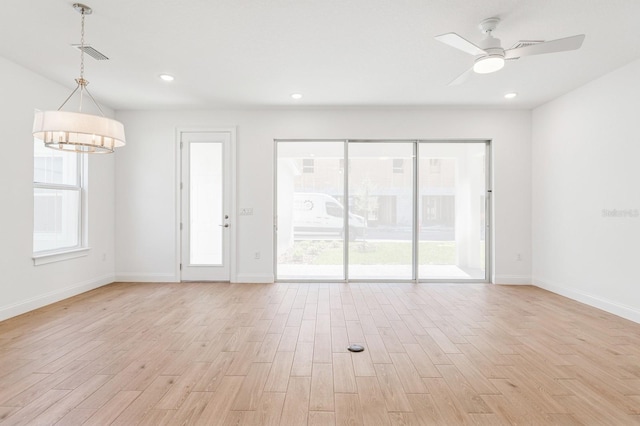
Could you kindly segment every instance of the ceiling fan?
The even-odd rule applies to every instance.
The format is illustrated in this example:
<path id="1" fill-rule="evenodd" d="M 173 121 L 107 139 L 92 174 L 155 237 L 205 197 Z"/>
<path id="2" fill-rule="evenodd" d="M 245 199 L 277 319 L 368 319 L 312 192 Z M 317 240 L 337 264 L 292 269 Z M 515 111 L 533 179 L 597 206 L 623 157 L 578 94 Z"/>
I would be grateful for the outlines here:
<path id="1" fill-rule="evenodd" d="M 448 84 L 457 85 L 465 81 L 472 72 L 483 74 L 495 72 L 503 68 L 506 60 L 517 59 L 524 56 L 552 53 L 580 49 L 586 35 L 577 35 L 565 38 L 548 41 L 520 41 L 510 49 L 503 49 L 500 40 L 492 35 L 501 19 L 494 17 L 483 20 L 479 25 L 480 30 L 485 34 L 485 38 L 477 45 L 452 32 L 436 36 L 435 39 L 450 46 L 477 57 L 473 66 Z"/>

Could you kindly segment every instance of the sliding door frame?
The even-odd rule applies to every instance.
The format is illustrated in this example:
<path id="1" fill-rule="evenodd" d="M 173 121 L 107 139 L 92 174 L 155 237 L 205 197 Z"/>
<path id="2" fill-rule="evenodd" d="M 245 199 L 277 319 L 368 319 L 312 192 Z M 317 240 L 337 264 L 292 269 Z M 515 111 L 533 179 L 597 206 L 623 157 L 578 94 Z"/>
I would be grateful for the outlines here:
<path id="1" fill-rule="evenodd" d="M 492 149 L 491 139 L 339 139 L 274 139 L 274 201 L 273 206 L 274 212 L 273 265 L 274 277 L 277 282 L 324 283 L 343 283 L 350 282 L 359 283 L 374 282 L 397 283 L 490 283 L 492 274 L 493 246 L 493 226 Z M 278 278 L 278 165 L 278 146 L 281 142 L 285 143 L 304 142 L 342 142 L 344 147 L 344 159 L 343 188 L 344 197 L 343 222 L 344 231 L 343 240 L 343 279 L 282 279 Z M 419 217 L 420 145 L 434 143 L 481 143 L 485 145 L 485 257 L 485 279 L 425 279 L 419 277 Z M 413 209 L 412 250 L 412 279 L 355 279 L 349 278 L 349 149 L 349 143 L 413 143 L 412 205 Z"/>
<path id="2" fill-rule="evenodd" d="M 349 282 L 348 278 L 348 243 L 343 243 L 343 279 L 279 279 L 278 276 L 278 147 L 279 143 L 312 142 L 339 142 L 343 143 L 343 154 L 345 163 L 343 177 L 343 184 L 348 185 L 348 140 L 344 139 L 274 139 L 273 188 L 274 192 L 273 215 L 274 222 L 273 225 L 273 271 L 275 282 L 316 283 L 342 283 Z M 348 216 L 348 198 L 347 205 L 343 210 L 343 225 L 347 224 Z M 344 228 L 343 241 L 349 241 L 348 226 Z M 345 186 L 342 193 L 349 194 Z"/>

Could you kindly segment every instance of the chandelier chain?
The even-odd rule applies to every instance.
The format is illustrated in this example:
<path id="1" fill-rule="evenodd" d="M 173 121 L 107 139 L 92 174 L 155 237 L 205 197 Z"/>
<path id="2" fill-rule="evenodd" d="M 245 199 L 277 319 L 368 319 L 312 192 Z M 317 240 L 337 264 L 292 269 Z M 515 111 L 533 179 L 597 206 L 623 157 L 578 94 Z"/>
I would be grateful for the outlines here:
<path id="1" fill-rule="evenodd" d="M 80 50 L 81 54 L 80 79 L 83 80 L 84 70 L 84 46 L 85 24 L 85 13 L 84 8 L 81 13 L 81 46 Z"/>
<path id="2" fill-rule="evenodd" d="M 87 82 L 84 79 L 84 45 L 85 23 L 85 11 L 84 6 L 81 10 L 81 24 L 80 57 L 80 77 L 78 83 L 80 88 L 79 105 L 79 112 L 83 111 L 82 110 L 83 104 L 83 92 L 85 91 Z"/>

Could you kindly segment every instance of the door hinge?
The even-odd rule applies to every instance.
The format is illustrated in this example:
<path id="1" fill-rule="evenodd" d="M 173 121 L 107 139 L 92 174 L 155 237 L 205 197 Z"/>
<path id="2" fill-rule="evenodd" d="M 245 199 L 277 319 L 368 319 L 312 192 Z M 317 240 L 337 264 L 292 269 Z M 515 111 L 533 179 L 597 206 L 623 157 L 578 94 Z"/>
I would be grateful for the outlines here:
<path id="1" fill-rule="evenodd" d="M 181 271 L 182 269 L 182 263 L 180 263 L 179 268 Z"/>
<path id="2" fill-rule="evenodd" d="M 180 182 L 180 188 L 182 191 L 183 187 L 183 182 Z"/>
<path id="3" fill-rule="evenodd" d="M 181 140 L 180 145 L 180 149 L 184 148 L 183 147 L 183 143 Z"/>
<path id="4" fill-rule="evenodd" d="M 183 224 L 181 221 L 180 225 L 180 229 L 182 232 L 183 228 Z"/>

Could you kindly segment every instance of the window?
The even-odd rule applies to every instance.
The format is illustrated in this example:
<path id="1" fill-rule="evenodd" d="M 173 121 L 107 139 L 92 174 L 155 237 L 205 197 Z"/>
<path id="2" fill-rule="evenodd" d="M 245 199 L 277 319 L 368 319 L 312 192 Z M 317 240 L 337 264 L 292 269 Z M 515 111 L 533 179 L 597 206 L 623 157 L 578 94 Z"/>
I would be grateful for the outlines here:
<path id="1" fill-rule="evenodd" d="M 82 246 L 82 201 L 83 197 L 82 184 L 82 159 L 79 154 L 71 152 L 53 150 L 45 147 L 41 141 L 37 141 L 34 145 L 34 213 L 33 246 L 34 255 L 78 249 Z"/>
<path id="2" fill-rule="evenodd" d="M 314 159 L 303 159 L 303 173 L 314 173 Z"/>
<path id="3" fill-rule="evenodd" d="M 403 173 L 404 171 L 404 163 L 403 159 L 393 159 L 393 173 Z"/>
<path id="4" fill-rule="evenodd" d="M 326 211 L 329 216 L 331 216 L 341 218 L 343 217 L 343 211 L 342 207 L 337 204 L 333 202 L 326 202 Z"/>
<path id="5" fill-rule="evenodd" d="M 430 173 L 432 173 L 436 174 L 441 172 L 441 160 L 436 158 L 430 158 L 429 161 L 429 167 L 428 169 Z"/>
<path id="6" fill-rule="evenodd" d="M 406 140 L 276 140 L 275 177 L 275 214 L 277 221 L 274 231 L 276 257 L 274 267 L 276 280 L 355 281 L 369 282 L 382 280 L 450 282 L 487 281 L 490 276 L 491 235 L 490 200 L 486 197 L 490 183 L 490 142 L 481 140 L 454 141 Z M 303 164 L 309 170 L 313 165 L 313 174 L 303 173 Z"/>

